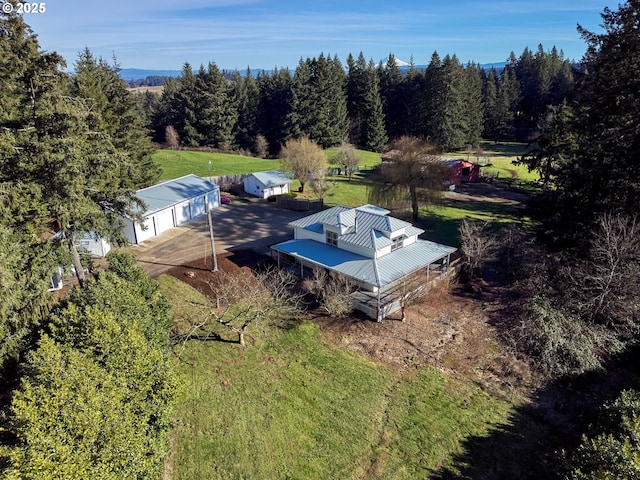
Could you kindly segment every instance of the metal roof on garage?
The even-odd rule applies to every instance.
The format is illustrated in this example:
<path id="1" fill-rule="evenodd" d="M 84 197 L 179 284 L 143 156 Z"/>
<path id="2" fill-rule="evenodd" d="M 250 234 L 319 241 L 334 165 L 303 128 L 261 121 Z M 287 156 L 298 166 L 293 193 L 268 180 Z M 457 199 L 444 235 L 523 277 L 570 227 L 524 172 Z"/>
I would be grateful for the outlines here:
<path id="1" fill-rule="evenodd" d="M 420 239 L 415 242 L 377 259 L 369 258 L 312 240 L 304 239 L 302 240 L 291 240 L 272 246 L 273 249 L 328 269 L 332 270 L 377 287 L 384 287 L 405 276 L 440 260 L 455 252 L 455 248 Z"/>
<path id="2" fill-rule="evenodd" d="M 258 179 L 264 186 L 270 187 L 280 185 L 288 184 L 292 183 L 292 179 L 282 172 L 278 170 L 273 170 L 269 171 L 255 172 L 252 175 Z"/>
<path id="3" fill-rule="evenodd" d="M 145 216 L 170 207 L 174 205 L 201 195 L 214 190 L 218 189 L 218 186 L 206 179 L 193 174 L 190 174 L 176 179 L 167 181 L 148 187 L 141 189 L 136 192 L 136 196 L 146 204 Z"/>

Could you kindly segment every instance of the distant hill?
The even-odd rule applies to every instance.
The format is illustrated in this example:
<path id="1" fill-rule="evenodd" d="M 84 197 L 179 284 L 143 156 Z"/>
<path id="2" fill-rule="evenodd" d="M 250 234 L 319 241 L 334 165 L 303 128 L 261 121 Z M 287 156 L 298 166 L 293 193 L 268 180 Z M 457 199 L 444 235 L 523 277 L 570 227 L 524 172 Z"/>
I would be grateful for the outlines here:
<path id="1" fill-rule="evenodd" d="M 141 69 L 130 68 L 120 70 L 120 74 L 121 78 L 129 83 L 131 87 L 146 86 L 159 86 L 164 84 L 163 77 L 179 77 L 181 74 L 181 70 L 163 70 Z M 494 67 L 499 72 L 509 63 L 504 61 L 484 64 L 480 66 L 487 71 Z M 267 74 L 271 74 L 273 70 L 269 69 L 251 69 L 251 75 L 255 77 L 262 72 Z M 398 59 L 395 60 L 400 70 L 404 72 L 410 68 L 408 63 Z M 416 70 L 425 70 L 428 65 L 413 65 Z M 244 76 L 246 73 L 246 69 L 238 71 Z M 230 74 L 234 70 L 225 70 Z M 291 69 L 291 72 L 294 73 L 295 69 Z"/>
<path id="2" fill-rule="evenodd" d="M 177 77 L 181 75 L 181 70 L 155 70 L 139 69 L 132 68 L 128 69 L 121 69 L 119 73 L 121 78 L 126 81 L 136 80 L 140 80 L 144 79 L 148 77 Z"/>

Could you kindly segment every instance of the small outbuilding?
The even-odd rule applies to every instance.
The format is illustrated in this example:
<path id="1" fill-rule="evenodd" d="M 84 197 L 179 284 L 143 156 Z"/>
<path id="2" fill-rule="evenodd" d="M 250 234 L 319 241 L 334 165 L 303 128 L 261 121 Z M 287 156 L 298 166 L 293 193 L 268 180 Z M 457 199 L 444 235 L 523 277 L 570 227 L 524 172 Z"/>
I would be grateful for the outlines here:
<path id="1" fill-rule="evenodd" d="M 480 168 L 478 164 L 472 163 L 460 158 L 452 158 L 442 157 L 441 161 L 447 165 L 450 175 L 449 182 L 454 185 L 460 185 L 467 182 L 478 182 L 479 178 Z"/>
<path id="2" fill-rule="evenodd" d="M 271 171 L 256 172 L 249 175 L 244 178 L 244 191 L 248 194 L 262 198 L 267 198 L 274 195 L 279 195 L 289 193 L 289 186 L 292 182 L 292 179 L 284 173 L 278 170 L 269 170 Z"/>
<path id="3" fill-rule="evenodd" d="M 445 166 L 449 173 L 448 185 L 453 185 L 457 186 L 469 182 L 478 182 L 480 178 L 480 166 L 476 163 L 470 162 L 461 158 L 456 158 L 434 155 L 424 155 L 424 163 L 430 163 L 439 162 Z M 393 150 L 386 152 L 382 157 L 382 168 L 392 165 L 401 154 L 399 150 Z"/>
<path id="4" fill-rule="evenodd" d="M 125 235 L 131 244 L 138 244 L 148 239 L 159 235 L 163 232 L 203 215 L 211 209 L 220 206 L 220 191 L 218 186 L 203 178 L 192 174 L 172 180 L 163 182 L 137 191 L 135 195 L 145 203 L 146 209 L 143 214 L 143 223 L 138 223 L 129 218 L 125 218 Z"/>

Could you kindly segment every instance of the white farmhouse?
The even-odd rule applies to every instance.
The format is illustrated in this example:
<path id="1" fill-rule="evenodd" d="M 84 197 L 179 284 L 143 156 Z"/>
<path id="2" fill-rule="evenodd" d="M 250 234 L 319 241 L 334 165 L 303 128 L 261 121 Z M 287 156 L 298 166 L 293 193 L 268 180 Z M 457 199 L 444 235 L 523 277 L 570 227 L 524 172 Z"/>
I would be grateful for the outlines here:
<path id="1" fill-rule="evenodd" d="M 448 269 L 451 255 L 457 249 L 418 238 L 424 231 L 405 221 L 389 216 L 390 211 L 371 205 L 365 205 L 357 208 L 338 206 L 319 212 L 289 223 L 294 228 L 294 239 L 272 246 L 279 264 L 288 263 L 299 265 L 300 274 L 304 276 L 306 268 L 323 268 L 351 278 L 359 287 L 360 291 L 356 297 L 355 307 L 379 320 L 401 308 L 397 296 L 398 286 L 410 276 L 424 269 L 427 280 L 432 269 L 441 272 Z"/>

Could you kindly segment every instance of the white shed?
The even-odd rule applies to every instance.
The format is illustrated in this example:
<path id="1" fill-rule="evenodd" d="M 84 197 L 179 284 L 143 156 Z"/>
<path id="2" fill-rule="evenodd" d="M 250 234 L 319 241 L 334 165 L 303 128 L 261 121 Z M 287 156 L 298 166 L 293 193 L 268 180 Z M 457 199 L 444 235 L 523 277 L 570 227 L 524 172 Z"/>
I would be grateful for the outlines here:
<path id="1" fill-rule="evenodd" d="M 111 248 L 109 242 L 99 235 L 94 232 L 85 232 L 74 235 L 74 241 L 75 245 L 79 250 L 83 250 L 91 254 L 92 258 L 104 258 Z"/>
<path id="2" fill-rule="evenodd" d="M 262 198 L 266 198 L 270 196 L 284 194 L 289 192 L 289 186 L 293 180 L 283 172 L 275 170 L 258 172 L 246 176 L 244 180 L 244 189 L 246 193 Z"/>
<path id="3" fill-rule="evenodd" d="M 136 196 L 144 202 L 147 208 L 143 215 L 142 225 L 129 218 L 125 218 L 125 235 L 132 244 L 138 244 L 161 233 L 206 213 L 209 209 L 219 207 L 220 203 L 220 192 L 218 186 L 205 179 L 195 175 L 191 174 L 136 191 Z"/>

